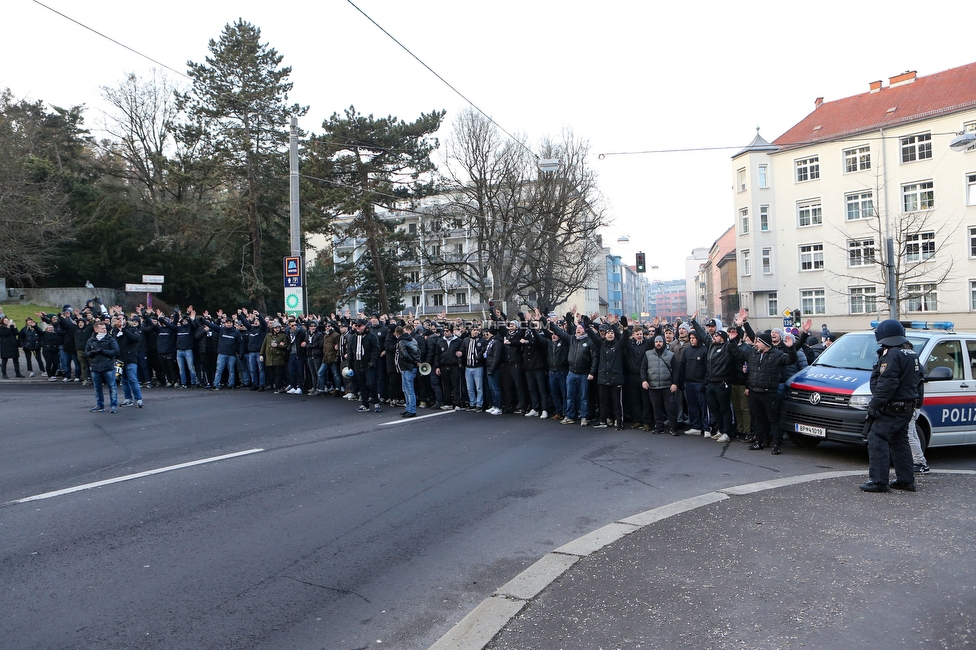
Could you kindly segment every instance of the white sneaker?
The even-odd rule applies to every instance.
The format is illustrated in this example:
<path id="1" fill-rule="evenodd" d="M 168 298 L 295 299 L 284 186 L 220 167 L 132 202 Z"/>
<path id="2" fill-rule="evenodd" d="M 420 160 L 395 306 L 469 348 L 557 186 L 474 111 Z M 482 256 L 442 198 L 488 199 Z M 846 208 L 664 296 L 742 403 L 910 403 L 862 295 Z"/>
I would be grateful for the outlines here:
<path id="1" fill-rule="evenodd" d="M 303 394 L 303 392 L 301 388 L 296 387 L 293 392 L 293 394 L 299 395 Z"/>
<path id="2" fill-rule="evenodd" d="M 534 417 L 539 415 L 539 413 L 534 409 L 532 409 L 523 415 L 526 417 Z"/>
<path id="3" fill-rule="evenodd" d="M 497 416 L 502 414 L 502 410 L 501 409 L 497 407 L 493 407 L 487 412 L 492 415 Z"/>
<path id="4" fill-rule="evenodd" d="M 541 414 L 540 415 L 540 419 L 548 419 L 549 416 L 547 411 L 543 410 Z"/>
<path id="5" fill-rule="evenodd" d="M 721 443 L 729 442 L 730 440 L 729 436 L 727 434 L 723 433 L 722 434 L 715 438 L 713 439 Z"/>
<path id="6" fill-rule="evenodd" d="M 29 373 L 29 377 L 34 377 L 35 375 L 34 371 L 30 371 Z"/>
<path id="7" fill-rule="evenodd" d="M 687 435 L 701 435 L 702 431 L 699 429 L 688 429 L 683 432 Z"/>
<path id="8" fill-rule="evenodd" d="M 289 387 L 286 391 L 287 394 L 294 394 L 294 388 Z"/>

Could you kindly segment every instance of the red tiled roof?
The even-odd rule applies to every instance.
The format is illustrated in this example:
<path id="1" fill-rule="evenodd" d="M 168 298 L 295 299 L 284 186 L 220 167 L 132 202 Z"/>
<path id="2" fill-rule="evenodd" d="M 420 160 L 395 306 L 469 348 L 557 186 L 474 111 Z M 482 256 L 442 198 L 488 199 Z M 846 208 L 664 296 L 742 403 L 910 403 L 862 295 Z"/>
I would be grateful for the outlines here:
<path id="1" fill-rule="evenodd" d="M 966 109 L 976 107 L 976 62 L 923 77 L 917 77 L 913 82 L 893 87 L 884 87 L 873 93 L 869 92 L 822 104 L 804 119 L 775 140 L 773 144 L 782 147 L 790 147 L 831 140 Z"/>

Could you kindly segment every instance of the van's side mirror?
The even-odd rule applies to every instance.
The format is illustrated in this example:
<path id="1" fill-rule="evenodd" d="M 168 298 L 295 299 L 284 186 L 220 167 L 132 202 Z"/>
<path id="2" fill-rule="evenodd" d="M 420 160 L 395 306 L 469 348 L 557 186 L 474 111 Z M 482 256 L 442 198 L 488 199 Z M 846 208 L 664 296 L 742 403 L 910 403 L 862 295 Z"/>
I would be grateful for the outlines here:
<path id="1" fill-rule="evenodd" d="M 953 377 L 953 370 L 944 366 L 940 366 L 932 369 L 926 376 L 926 381 L 930 381 L 951 380 Z"/>

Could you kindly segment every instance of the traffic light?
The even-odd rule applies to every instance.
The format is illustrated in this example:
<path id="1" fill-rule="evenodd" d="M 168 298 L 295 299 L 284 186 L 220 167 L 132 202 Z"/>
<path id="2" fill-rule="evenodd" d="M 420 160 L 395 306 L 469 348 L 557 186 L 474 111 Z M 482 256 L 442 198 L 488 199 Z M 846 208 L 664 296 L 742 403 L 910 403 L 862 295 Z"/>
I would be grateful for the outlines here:
<path id="1" fill-rule="evenodd" d="M 636 273 L 646 273 L 646 255 L 642 252 L 638 252 L 636 255 Z"/>

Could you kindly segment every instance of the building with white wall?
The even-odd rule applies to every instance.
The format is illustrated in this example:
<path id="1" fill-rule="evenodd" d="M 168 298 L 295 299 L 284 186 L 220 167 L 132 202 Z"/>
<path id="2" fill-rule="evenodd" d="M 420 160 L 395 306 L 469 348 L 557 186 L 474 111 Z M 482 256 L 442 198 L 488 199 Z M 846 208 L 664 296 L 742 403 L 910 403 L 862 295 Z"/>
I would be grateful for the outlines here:
<path id="1" fill-rule="evenodd" d="M 948 145 L 959 132 L 976 131 L 976 64 L 971 64 L 920 78 L 913 70 L 871 84 L 865 93 L 830 102 L 817 98 L 814 111 L 770 144 L 760 136 L 732 158 L 738 283 L 741 304 L 750 308 L 750 317 L 760 328 L 782 324 L 783 310 L 799 308 L 803 315 L 836 331 L 863 329 L 872 319 L 888 317 L 885 241 L 891 238 L 901 320 L 954 321 L 957 329 L 976 329 L 976 151 L 952 152 Z"/>

